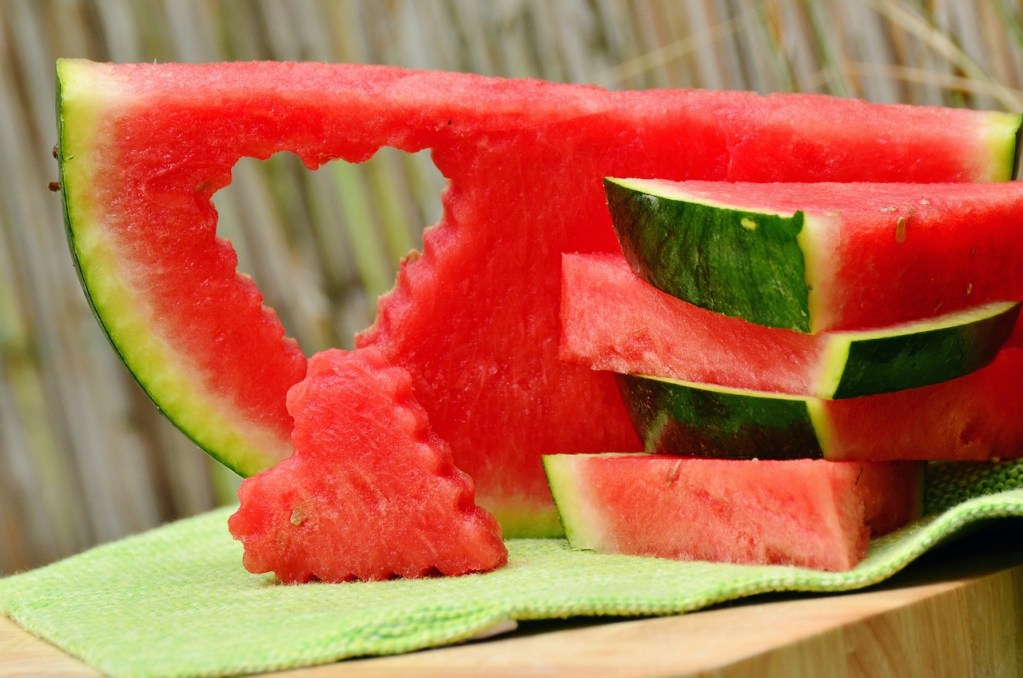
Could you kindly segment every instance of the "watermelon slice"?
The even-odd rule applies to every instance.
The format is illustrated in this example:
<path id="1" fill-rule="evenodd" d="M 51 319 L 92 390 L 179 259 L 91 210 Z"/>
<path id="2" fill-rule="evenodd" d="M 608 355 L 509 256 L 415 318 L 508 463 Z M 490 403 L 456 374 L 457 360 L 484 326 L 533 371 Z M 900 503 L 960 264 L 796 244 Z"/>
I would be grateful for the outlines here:
<path id="1" fill-rule="evenodd" d="M 621 553 L 678 559 L 751 564 L 782 564 L 837 571 L 850 569 L 866 555 L 869 539 L 899 528 L 921 515 L 923 463 L 839 463 L 809 460 L 779 461 L 741 461 L 714 459 L 683 459 L 666 455 L 622 454 L 545 455 L 543 461 L 570 547 L 608 553 Z"/>
<path id="2" fill-rule="evenodd" d="M 608 205 L 623 251 L 636 272 L 656 287 L 696 305 L 759 324 L 805 332 L 883 327 L 995 301 L 1023 299 L 1023 277 L 1017 274 L 1023 264 L 1023 184 L 942 185 L 833 183 L 801 184 L 764 184 L 641 180 L 607 180 Z"/>
<path id="3" fill-rule="evenodd" d="M 990 366 L 958 379 L 929 386 L 890 393 L 840 400 L 831 400 L 637 376 L 620 375 L 622 391 L 647 451 L 694 456 L 776 459 L 822 457 L 832 460 L 863 461 L 913 460 L 986 461 L 1023 457 L 1023 349 L 1005 349 Z"/>
<path id="4" fill-rule="evenodd" d="M 561 358 L 595 369 L 764 391 L 814 396 L 825 399 L 855 397 L 928 385 L 966 375 L 990 363 L 1012 335 L 1018 321 L 1020 302 L 997 302 L 933 318 L 870 331 L 829 332 L 812 335 L 758 325 L 692 305 L 659 290 L 637 277 L 620 255 L 566 254 L 563 261 Z"/>
<path id="5" fill-rule="evenodd" d="M 255 573 L 274 572 L 283 582 L 377 580 L 395 577 L 414 578 L 434 574 L 455 575 L 492 570 L 506 563 L 507 554 L 496 519 L 474 504 L 472 480 L 453 466 L 449 446 L 431 430 L 426 413 L 414 399 L 410 374 L 402 368 L 392 367 L 377 348 L 350 352 L 331 350 L 312 356 L 306 378 L 288 392 L 287 405 L 296 422 L 292 436 L 297 452 L 274 467 L 242 482 L 239 509 L 229 520 L 229 531 L 244 544 L 244 567 Z"/>
<path id="6" fill-rule="evenodd" d="M 820 96 L 691 91 L 611 92 L 591 87 L 368 66 L 278 63 L 112 65 L 65 59 L 58 63 L 61 179 L 71 247 L 87 296 L 116 349 L 154 401 L 199 445 L 243 474 L 253 473 L 290 454 L 285 390 L 303 377 L 303 358 L 248 280 L 236 274 L 234 251 L 215 235 L 216 215 L 209 198 L 230 181 L 231 166 L 241 157 L 293 151 L 312 169 L 332 159 L 360 162 L 385 145 L 412 152 L 432 147 L 434 162 L 449 182 L 441 222 L 424 235 L 423 256 L 407 258 L 393 291 L 380 300 L 377 323 L 356 339 L 359 346 L 377 346 L 391 363 L 407 368 L 436 433 L 449 442 L 456 464 L 474 478 L 479 502 L 495 513 L 510 535 L 554 534 L 560 530 L 540 463 L 540 453 L 640 449 L 612 378 L 558 360 L 561 252 L 617 250 L 600 180 L 607 175 L 742 180 L 1000 181 L 1011 176 L 1019 117 L 996 113 L 880 105 Z"/>

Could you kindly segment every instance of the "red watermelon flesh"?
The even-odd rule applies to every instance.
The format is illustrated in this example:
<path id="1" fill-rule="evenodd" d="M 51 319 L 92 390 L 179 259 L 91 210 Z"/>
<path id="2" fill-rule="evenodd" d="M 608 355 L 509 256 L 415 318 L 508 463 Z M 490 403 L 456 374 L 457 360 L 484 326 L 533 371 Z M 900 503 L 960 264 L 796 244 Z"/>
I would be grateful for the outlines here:
<path id="1" fill-rule="evenodd" d="M 378 346 L 389 362 L 405 367 L 436 432 L 450 444 L 457 465 L 474 478 L 480 503 L 494 511 L 511 535 L 557 533 L 557 522 L 540 465 L 540 453 L 639 448 L 612 378 L 558 360 L 561 252 L 617 251 L 600 180 L 606 175 L 741 180 L 989 181 L 1010 178 L 1017 118 L 1001 114 L 871 104 L 821 96 L 692 91 L 609 92 L 599 88 L 369 66 L 273 63 L 104 65 L 78 61 L 60 62 L 62 182 L 72 244 L 88 294 L 117 349 L 156 402 L 201 446 L 247 475 L 289 454 L 284 390 L 301 378 L 302 359 L 248 280 L 236 276 L 234 252 L 215 236 L 216 216 L 209 197 L 229 182 L 231 167 L 241 157 L 294 151 L 311 169 L 333 159 L 361 162 L 384 145 L 411 152 L 431 147 L 436 165 L 449 182 L 441 222 L 424 235 L 423 254 L 405 262 L 393 291 L 380 300 L 377 324 L 357 338 L 360 346 Z M 259 422 L 268 422 L 269 440 L 246 440 Z"/>
<path id="2" fill-rule="evenodd" d="M 620 254 L 567 254 L 563 256 L 561 359 L 597 370 L 662 377 L 764 391 L 808 395 L 813 389 L 812 378 L 824 352 L 820 336 L 761 326 L 692 305 L 659 290 L 639 278 Z"/>
<path id="3" fill-rule="evenodd" d="M 244 544 L 244 566 L 254 573 L 273 572 L 284 582 L 378 580 L 394 577 L 414 578 L 432 574 L 455 575 L 493 570 L 508 560 L 498 523 L 489 513 L 475 505 L 472 480 L 453 465 L 449 446 L 431 430 L 426 413 L 413 397 L 411 377 L 406 370 L 391 365 L 377 348 L 352 351 L 330 350 L 311 357 L 307 377 L 289 391 L 286 404 L 296 423 L 292 435 L 296 453 L 272 468 L 242 482 L 239 509 L 229 520 L 230 532 Z"/>
<path id="4" fill-rule="evenodd" d="M 637 276 L 621 254 L 566 254 L 563 258 L 562 278 L 560 358 L 596 370 L 658 377 L 758 391 L 802 395 L 816 395 L 819 374 L 826 366 L 828 333 L 808 334 L 760 325 L 695 306 L 659 290 Z M 1020 346 L 1023 324 L 1017 321 L 1016 328 L 1003 346 Z"/>
<path id="5" fill-rule="evenodd" d="M 577 549 L 678 559 L 749 564 L 777 564 L 838 571 L 852 569 L 866 554 L 870 538 L 882 535 L 903 526 L 920 516 L 924 465 L 916 462 L 894 463 L 864 463 L 811 460 L 766 461 L 758 460 L 685 459 L 663 455 L 625 454 L 553 455 L 543 459 L 570 546 Z"/>

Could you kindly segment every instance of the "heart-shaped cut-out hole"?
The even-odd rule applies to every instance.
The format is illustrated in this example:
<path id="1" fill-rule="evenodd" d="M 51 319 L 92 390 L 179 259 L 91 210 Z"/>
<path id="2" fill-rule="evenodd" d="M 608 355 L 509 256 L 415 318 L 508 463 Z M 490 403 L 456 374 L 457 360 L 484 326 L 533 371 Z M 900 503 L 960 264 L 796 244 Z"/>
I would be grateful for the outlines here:
<path id="1" fill-rule="evenodd" d="M 330 350 L 312 356 L 306 378 L 288 392 L 288 408 L 296 423 L 292 436 L 296 454 L 243 483 L 239 492 L 241 506 L 228 522 L 232 534 L 244 544 L 244 566 L 254 573 L 273 572 L 284 582 L 368 580 L 488 571 L 504 564 L 508 557 L 496 519 L 475 504 L 472 479 L 454 466 L 448 445 L 431 430 L 426 413 L 412 395 L 412 379 L 406 370 L 390 366 L 380 351 L 370 348 L 353 351 Z"/>

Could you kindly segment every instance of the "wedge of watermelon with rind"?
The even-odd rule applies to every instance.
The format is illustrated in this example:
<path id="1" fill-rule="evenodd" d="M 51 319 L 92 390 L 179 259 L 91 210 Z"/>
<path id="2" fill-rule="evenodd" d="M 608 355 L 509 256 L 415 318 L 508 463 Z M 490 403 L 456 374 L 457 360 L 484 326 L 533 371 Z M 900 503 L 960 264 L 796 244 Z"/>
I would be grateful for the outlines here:
<path id="1" fill-rule="evenodd" d="M 997 302 L 936 317 L 873 330 L 826 332 L 812 335 L 758 325 L 693 305 L 657 289 L 636 276 L 621 255 L 567 254 L 563 257 L 560 354 L 563 359 L 595 369 L 746 389 L 812 396 L 825 399 L 856 397 L 923 386 L 964 376 L 992 362 L 1017 330 L 1020 302 Z"/>
<path id="2" fill-rule="evenodd" d="M 392 367 L 376 348 L 349 352 L 331 350 L 312 356 L 306 378 L 288 391 L 287 404 L 296 424 L 292 436 L 296 451 L 292 457 L 241 483 L 239 510 L 228 519 L 231 533 L 244 544 L 243 564 L 254 573 L 274 572 L 283 582 L 374 580 L 485 572 L 506 564 L 507 554 L 496 519 L 474 504 L 472 480 L 453 465 L 449 446 L 432 431 L 426 413 L 413 397 L 411 376 L 402 368 Z"/>
<path id="3" fill-rule="evenodd" d="M 741 180 L 825 180 L 986 181 L 1010 178 L 1019 119 L 1006 114 L 871 104 L 822 96 L 690 91 L 610 92 L 599 88 L 372 66 L 280 63 L 106 65 L 66 59 L 58 63 L 61 174 L 72 249 L 96 313 L 125 362 L 157 404 L 199 445 L 246 475 L 290 454 L 284 393 L 301 378 L 303 358 L 248 281 L 236 275 L 234 255 L 216 236 L 211 194 L 229 183 L 231 167 L 242 156 L 264 158 L 281 151 L 294 151 L 310 169 L 335 158 L 358 163 L 385 145 L 411 152 L 432 148 L 436 165 L 450 182 L 441 223 L 424 236 L 423 255 L 404 264 L 394 291 L 380 301 L 377 324 L 358 339 L 359 345 L 375 345 L 412 374 L 415 390 L 438 434 L 450 443 L 457 464 L 475 478 L 479 501 L 494 510 L 511 534 L 551 534 L 558 528 L 539 460 L 541 452 L 639 448 L 611 378 L 557 360 L 560 253 L 567 251 L 613 251 L 616 247 L 599 182 L 604 175 Z"/>
<path id="4" fill-rule="evenodd" d="M 918 463 L 842 463 L 808 460 L 774 461 L 759 460 L 687 459 L 662 455 L 628 454 L 545 455 L 544 465 L 570 547 L 577 549 L 677 559 L 750 564 L 779 564 L 839 571 L 853 568 L 866 554 L 869 540 L 903 526 L 921 515 L 924 464 Z"/>
<path id="5" fill-rule="evenodd" d="M 957 379 L 918 388 L 856 398 L 832 400 L 620 374 L 624 398 L 648 452 L 707 457 L 781 459 L 819 457 L 835 461 L 891 461 L 904 460 L 991 461 L 1023 457 L 1023 349 L 1007 348 L 987 367 Z"/>
<path id="6" fill-rule="evenodd" d="M 605 182 L 609 208 L 624 254 L 637 274 L 660 289 L 696 305 L 762 325 L 806 332 L 878 328 L 998 301 L 1023 300 L 1023 283 L 1017 273 L 1023 261 L 1019 244 L 1023 221 L 1023 183 L 921 185 L 913 183 L 746 183 L 611 179 Z"/>

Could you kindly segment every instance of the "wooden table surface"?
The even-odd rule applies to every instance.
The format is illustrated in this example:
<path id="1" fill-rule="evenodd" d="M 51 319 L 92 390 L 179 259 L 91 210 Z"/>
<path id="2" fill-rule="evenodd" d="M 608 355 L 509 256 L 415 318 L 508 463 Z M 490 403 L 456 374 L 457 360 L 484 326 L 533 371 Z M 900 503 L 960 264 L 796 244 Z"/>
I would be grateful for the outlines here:
<path id="1" fill-rule="evenodd" d="M 1023 525 L 1010 522 L 968 537 L 931 553 L 885 584 L 865 591 L 840 595 L 773 595 L 674 617 L 633 620 L 584 620 L 522 623 L 514 632 L 483 641 L 392 657 L 352 660 L 327 666 L 276 674 L 281 678 L 310 678 L 387 676 L 676 676 L 796 678 L 801 676 L 858 677 L 1023 676 Z M 32 637 L 8 620 L 0 617 L 0 676 L 31 675 L 96 676 L 96 672 L 51 646 Z"/>

